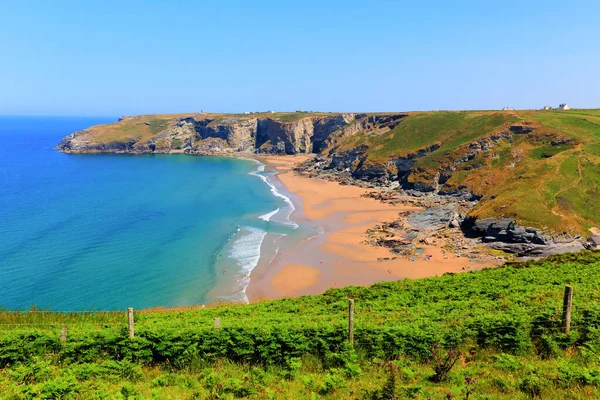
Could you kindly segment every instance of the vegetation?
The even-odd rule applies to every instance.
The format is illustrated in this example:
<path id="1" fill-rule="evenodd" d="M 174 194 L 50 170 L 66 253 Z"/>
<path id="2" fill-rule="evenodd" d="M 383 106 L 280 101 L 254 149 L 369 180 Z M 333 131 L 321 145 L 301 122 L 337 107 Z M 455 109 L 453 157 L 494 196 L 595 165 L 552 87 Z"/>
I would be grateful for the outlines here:
<path id="1" fill-rule="evenodd" d="M 176 310 L 149 310 L 136 313 L 135 339 L 128 338 L 126 312 L 55 313 L 38 310 L 0 313 L 0 398 L 161 398 L 358 399 L 419 398 L 445 399 L 548 398 L 600 398 L 600 253 L 584 252 L 498 268 L 425 279 L 381 283 L 372 286 L 330 290 L 321 295 L 243 305 L 218 305 L 213 307 Z M 574 286 L 574 304 L 571 333 L 562 334 L 561 313 L 564 285 Z M 355 348 L 347 340 L 347 298 L 355 298 Z M 59 341 L 62 326 L 68 330 L 66 343 Z M 221 318 L 221 329 L 213 330 L 213 320 Z"/>
<path id="2" fill-rule="evenodd" d="M 416 158 L 410 175 L 405 178 L 410 183 L 420 183 L 434 186 L 439 183 L 442 190 L 453 191 L 461 187 L 483 196 L 471 215 L 482 218 L 503 216 L 515 218 L 521 225 L 541 228 L 552 232 L 589 235 L 591 229 L 600 227 L 599 199 L 600 175 L 600 110 L 580 110 L 556 111 L 474 111 L 411 113 L 390 131 L 376 134 L 370 132 L 338 138 L 324 152 L 348 150 L 366 145 L 364 166 L 383 165 L 392 159 L 425 153 Z M 526 128 L 529 132 L 514 130 L 513 126 Z"/>

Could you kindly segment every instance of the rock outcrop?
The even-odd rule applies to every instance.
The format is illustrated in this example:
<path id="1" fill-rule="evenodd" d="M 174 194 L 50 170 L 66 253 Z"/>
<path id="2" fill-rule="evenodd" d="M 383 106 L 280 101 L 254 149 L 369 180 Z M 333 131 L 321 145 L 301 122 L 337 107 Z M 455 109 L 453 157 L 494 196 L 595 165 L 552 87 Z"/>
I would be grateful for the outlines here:
<path id="1" fill-rule="evenodd" d="M 487 243 L 493 248 L 520 256 L 535 257 L 544 257 L 553 254 L 581 251 L 584 247 L 579 238 L 567 236 L 553 237 L 535 228 L 518 226 L 515 220 L 508 218 L 485 218 L 478 220 L 465 222 L 464 228 L 468 234 L 472 234 L 476 236 L 481 237 L 483 242 Z"/>

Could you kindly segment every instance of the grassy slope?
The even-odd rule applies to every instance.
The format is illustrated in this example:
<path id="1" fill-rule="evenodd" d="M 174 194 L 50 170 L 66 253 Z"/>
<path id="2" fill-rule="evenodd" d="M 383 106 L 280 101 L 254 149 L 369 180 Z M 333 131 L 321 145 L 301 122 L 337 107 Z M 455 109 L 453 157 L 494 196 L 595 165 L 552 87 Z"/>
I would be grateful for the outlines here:
<path id="1" fill-rule="evenodd" d="M 536 146 L 522 146 L 524 158 L 513 170 L 512 174 L 508 174 L 505 181 L 488 192 L 489 196 L 495 196 L 494 201 L 482 202 L 476 211 L 475 215 L 492 215 L 500 213 L 513 216 L 526 223 L 560 232 L 564 231 L 588 234 L 588 229 L 600 226 L 600 199 L 598 190 L 600 182 L 600 110 L 576 110 L 567 112 L 556 111 L 546 112 L 538 111 L 518 112 L 524 120 L 535 122 L 552 131 L 557 131 L 563 136 L 575 139 L 579 143 L 574 146 L 550 146 L 543 144 Z"/>
<path id="2" fill-rule="evenodd" d="M 382 385 L 387 373 L 378 361 L 391 360 L 397 368 L 398 398 L 410 398 L 409 393 L 417 393 L 417 398 L 442 399 L 447 390 L 459 395 L 464 375 L 476 376 L 479 381 L 477 398 L 527 398 L 526 393 L 538 387 L 544 398 L 600 398 L 600 347 L 597 342 L 600 331 L 600 252 L 556 257 L 540 262 L 428 279 L 381 283 L 368 288 L 351 287 L 329 291 L 323 295 L 267 302 L 243 306 L 225 305 L 212 308 L 164 312 L 148 311 L 136 315 L 136 340 L 127 339 L 125 313 L 71 315 L 40 313 L 0 313 L 0 383 L 0 398 L 17 398 L 27 392 L 33 397 L 61 393 L 64 399 L 76 394 L 84 398 L 113 398 L 123 392 L 139 393 L 139 398 L 193 398 L 230 398 L 234 397 L 308 399 L 367 398 L 360 394 L 362 389 L 374 389 Z M 426 362 L 430 344 L 438 341 L 457 344 L 466 354 L 444 383 L 435 384 L 427 380 L 432 374 L 432 366 Z M 574 285 L 573 333 L 564 336 L 558 329 L 564 284 Z M 347 297 L 354 296 L 356 303 L 356 354 L 344 345 Z M 61 327 L 68 327 L 69 339 L 65 347 L 57 340 Z M 222 330 L 216 333 L 212 327 L 214 317 L 221 318 Z"/>
<path id="3" fill-rule="evenodd" d="M 415 171 L 408 181 L 432 182 L 437 171 L 465 155 L 471 142 L 505 130 L 511 125 L 529 122 L 537 129 L 530 135 L 514 135 L 512 144 L 502 141 L 491 151 L 461 165 L 446 184 L 449 189 L 464 185 L 478 193 L 485 195 L 472 214 L 479 217 L 498 216 L 512 216 L 524 225 L 545 228 L 558 233 L 566 232 L 588 234 L 591 227 L 600 227 L 600 199 L 598 189 L 600 182 L 600 110 L 481 112 L 476 111 L 412 113 L 392 130 L 382 134 L 359 134 L 342 139 L 334 143 L 338 150 L 345 150 L 367 144 L 367 163 L 382 163 L 395 157 L 409 155 L 438 143 L 441 147 L 415 162 Z M 552 145 L 551 140 L 570 137 L 574 142 L 562 145 Z"/>

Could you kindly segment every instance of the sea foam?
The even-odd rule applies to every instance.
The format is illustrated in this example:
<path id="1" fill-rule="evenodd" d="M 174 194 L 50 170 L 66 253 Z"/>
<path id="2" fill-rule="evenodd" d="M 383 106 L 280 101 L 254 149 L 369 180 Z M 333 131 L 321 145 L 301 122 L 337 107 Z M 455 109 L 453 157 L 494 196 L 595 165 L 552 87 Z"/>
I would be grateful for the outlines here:
<path id="1" fill-rule="evenodd" d="M 298 224 L 291 220 L 290 218 L 295 209 L 294 205 L 290 198 L 281 193 L 277 188 L 266 176 L 261 173 L 265 170 L 265 165 L 256 160 L 251 160 L 258 164 L 257 169 L 249 173 L 259 178 L 269 186 L 270 190 L 273 195 L 282 199 L 286 202 L 287 206 L 285 212 L 283 224 L 290 226 L 294 228 L 298 228 Z"/>
<path id="2" fill-rule="evenodd" d="M 259 228 L 248 226 L 241 226 L 236 234 L 231 237 L 229 245 L 229 257 L 235 261 L 239 269 L 237 282 L 240 286 L 240 291 L 234 295 L 226 297 L 230 300 L 249 302 L 245 293 L 250 281 L 250 274 L 258 264 L 261 256 L 261 250 L 267 231 Z M 257 168 L 248 174 L 257 177 L 267 184 L 272 194 L 277 197 L 282 199 L 286 204 L 284 208 L 278 208 L 272 211 L 259 216 L 259 219 L 266 222 L 270 222 L 273 217 L 281 212 L 283 221 L 276 221 L 279 223 L 291 227 L 295 229 L 299 227 L 295 222 L 290 220 L 291 215 L 296 208 L 290 198 L 280 192 L 270 179 L 263 174 L 265 165 L 256 160 L 250 159 L 257 164 Z"/>

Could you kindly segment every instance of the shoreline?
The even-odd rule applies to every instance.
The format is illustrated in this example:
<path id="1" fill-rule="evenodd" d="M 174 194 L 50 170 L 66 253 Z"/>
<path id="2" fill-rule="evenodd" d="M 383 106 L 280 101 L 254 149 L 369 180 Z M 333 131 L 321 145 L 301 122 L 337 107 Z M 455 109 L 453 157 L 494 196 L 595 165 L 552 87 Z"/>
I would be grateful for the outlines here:
<path id="1" fill-rule="evenodd" d="M 246 293 L 249 302 L 322 293 L 328 289 L 353 285 L 364 286 L 383 281 L 393 281 L 408 278 L 421 278 L 494 266 L 494 263 L 476 262 L 445 251 L 441 240 L 422 245 L 419 255 L 405 256 L 393 253 L 388 249 L 366 243 L 367 231 L 377 225 L 399 219 L 399 213 L 421 210 L 417 207 L 406 205 L 391 205 L 372 198 L 362 197 L 364 193 L 377 191 L 320 179 L 309 178 L 295 174 L 291 169 L 309 156 L 258 156 L 253 157 L 275 173 L 274 177 L 289 193 L 295 209 L 289 217 L 294 222 L 308 221 L 321 227 L 322 233 L 295 243 L 291 247 L 279 251 L 271 261 L 261 260 L 251 273 Z"/>

